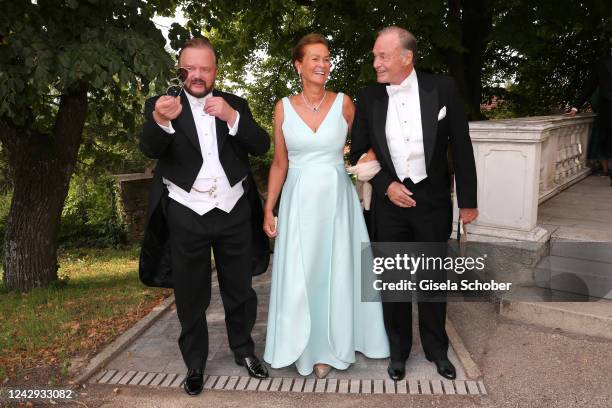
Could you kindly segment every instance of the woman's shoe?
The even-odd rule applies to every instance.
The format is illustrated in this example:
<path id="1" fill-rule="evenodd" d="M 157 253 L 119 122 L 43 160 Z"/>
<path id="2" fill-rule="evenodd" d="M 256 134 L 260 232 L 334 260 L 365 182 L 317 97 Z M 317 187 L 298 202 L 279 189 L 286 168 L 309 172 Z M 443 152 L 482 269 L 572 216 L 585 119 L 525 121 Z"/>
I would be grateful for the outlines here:
<path id="1" fill-rule="evenodd" d="M 314 369 L 315 376 L 320 379 L 324 378 L 328 375 L 332 368 L 330 365 L 324 364 L 315 364 Z"/>

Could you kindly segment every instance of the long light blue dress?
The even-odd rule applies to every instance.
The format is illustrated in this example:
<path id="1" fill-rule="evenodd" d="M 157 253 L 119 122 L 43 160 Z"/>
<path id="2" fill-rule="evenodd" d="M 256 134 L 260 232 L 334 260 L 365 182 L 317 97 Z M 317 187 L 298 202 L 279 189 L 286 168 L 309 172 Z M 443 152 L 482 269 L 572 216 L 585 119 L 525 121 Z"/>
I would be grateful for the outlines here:
<path id="1" fill-rule="evenodd" d="M 338 369 L 345 369 L 355 361 L 355 350 L 371 358 L 388 358 L 389 350 L 380 302 L 361 302 L 360 269 L 362 243 L 369 241 L 361 207 L 355 190 L 344 168 L 343 153 L 348 127 L 342 113 L 343 93 L 338 93 L 331 108 L 316 132 L 312 131 L 298 115 L 287 98 L 283 98 L 284 118 L 282 128 L 288 153 L 289 167 L 281 196 L 273 262 L 272 281 L 264 359 L 275 369 L 295 363 L 299 374 L 310 375 L 315 363 L 326 363 Z"/>

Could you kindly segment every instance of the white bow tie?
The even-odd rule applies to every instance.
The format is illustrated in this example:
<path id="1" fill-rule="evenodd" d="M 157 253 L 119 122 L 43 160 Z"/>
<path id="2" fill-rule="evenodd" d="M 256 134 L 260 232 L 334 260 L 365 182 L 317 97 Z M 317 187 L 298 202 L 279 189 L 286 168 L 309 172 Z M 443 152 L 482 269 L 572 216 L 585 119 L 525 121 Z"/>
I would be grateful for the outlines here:
<path id="1" fill-rule="evenodd" d="M 213 117 L 204 111 L 205 104 L 205 100 L 203 99 L 196 99 L 191 101 L 191 104 L 195 111 L 199 112 L 199 116 L 203 117 L 204 118 L 208 118 Z"/>
<path id="2" fill-rule="evenodd" d="M 407 92 L 410 88 L 410 84 L 408 83 L 404 83 L 406 84 L 392 85 L 387 85 L 386 88 L 388 95 L 391 96 L 396 94 L 400 92 Z"/>
<path id="3" fill-rule="evenodd" d="M 205 101 L 202 99 L 195 99 L 191 101 L 192 105 L 193 105 L 198 108 L 202 107 L 203 108 L 205 104 Z"/>

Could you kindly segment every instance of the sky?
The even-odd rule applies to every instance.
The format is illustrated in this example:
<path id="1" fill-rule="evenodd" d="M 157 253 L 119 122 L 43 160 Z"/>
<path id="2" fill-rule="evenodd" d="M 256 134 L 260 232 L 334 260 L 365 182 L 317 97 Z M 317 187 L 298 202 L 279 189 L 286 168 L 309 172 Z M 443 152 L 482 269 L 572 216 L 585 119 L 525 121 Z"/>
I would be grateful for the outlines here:
<path id="1" fill-rule="evenodd" d="M 154 24 L 161 30 L 163 34 L 166 39 L 167 47 L 169 43 L 168 38 L 168 32 L 172 23 L 184 24 L 187 21 L 180 9 L 178 9 L 174 17 L 167 17 L 155 16 L 153 19 Z"/>

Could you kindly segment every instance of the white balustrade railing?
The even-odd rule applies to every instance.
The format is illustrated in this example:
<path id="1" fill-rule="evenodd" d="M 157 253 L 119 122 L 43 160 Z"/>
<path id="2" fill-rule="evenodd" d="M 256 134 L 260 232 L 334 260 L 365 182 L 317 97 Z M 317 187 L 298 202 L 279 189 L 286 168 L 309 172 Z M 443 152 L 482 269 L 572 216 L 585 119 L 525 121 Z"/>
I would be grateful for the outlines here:
<path id="1" fill-rule="evenodd" d="M 590 171 L 586 165 L 586 149 L 594 115 L 582 114 L 574 117 L 562 116 L 546 116 L 470 122 L 470 131 L 476 162 L 478 178 L 478 201 L 480 214 L 478 220 L 470 226 L 470 231 L 476 238 L 498 240 L 544 242 L 548 237 L 547 231 L 537 225 L 537 206 L 588 175 Z"/>

